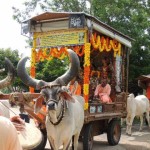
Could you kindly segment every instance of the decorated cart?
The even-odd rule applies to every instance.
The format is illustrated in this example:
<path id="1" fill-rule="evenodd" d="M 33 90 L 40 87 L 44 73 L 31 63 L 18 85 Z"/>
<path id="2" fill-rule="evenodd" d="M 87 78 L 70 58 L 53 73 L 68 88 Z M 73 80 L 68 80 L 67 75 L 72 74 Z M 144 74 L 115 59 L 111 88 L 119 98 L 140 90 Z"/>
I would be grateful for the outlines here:
<path id="1" fill-rule="evenodd" d="M 93 143 L 93 136 L 99 135 L 103 133 L 107 133 L 108 143 L 111 145 L 115 145 L 119 142 L 121 134 L 121 129 L 119 119 L 126 116 L 126 94 L 128 90 L 128 63 L 131 44 L 132 39 L 107 25 L 90 15 L 83 13 L 72 13 L 66 12 L 60 13 L 52 12 L 47 12 L 31 18 L 27 20 L 22 23 L 22 34 L 29 37 L 33 37 L 33 46 L 31 52 L 31 68 L 30 73 L 33 78 L 36 76 L 36 63 L 45 60 L 51 61 L 54 58 L 60 59 L 64 59 L 67 55 L 66 50 L 71 48 L 78 56 L 80 61 L 81 67 L 81 85 L 82 89 L 81 94 L 85 100 L 85 108 L 84 106 L 85 114 L 84 125 L 81 132 L 80 136 L 80 140 L 83 141 L 83 149 L 88 150 L 92 149 Z M 111 92 L 110 97 L 112 102 L 108 103 L 103 103 L 97 99 L 94 98 L 94 92 L 96 87 L 100 82 L 101 77 L 104 76 L 108 78 L 108 81 L 111 87 Z M 34 94 L 34 89 L 30 87 L 30 92 Z M 106 60 L 106 65 L 105 67 L 102 60 Z M 31 113 L 36 117 L 34 113 L 30 111 L 27 112 Z"/>

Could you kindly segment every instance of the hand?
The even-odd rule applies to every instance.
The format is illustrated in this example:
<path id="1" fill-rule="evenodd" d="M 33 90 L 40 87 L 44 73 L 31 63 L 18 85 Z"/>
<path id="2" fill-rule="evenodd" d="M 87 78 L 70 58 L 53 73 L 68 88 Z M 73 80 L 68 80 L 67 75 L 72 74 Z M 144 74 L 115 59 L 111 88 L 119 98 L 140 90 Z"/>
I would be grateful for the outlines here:
<path id="1" fill-rule="evenodd" d="M 17 131 L 21 131 L 25 129 L 25 124 L 24 120 L 21 119 L 20 116 L 14 116 L 10 118 L 11 121 L 17 130 Z"/>

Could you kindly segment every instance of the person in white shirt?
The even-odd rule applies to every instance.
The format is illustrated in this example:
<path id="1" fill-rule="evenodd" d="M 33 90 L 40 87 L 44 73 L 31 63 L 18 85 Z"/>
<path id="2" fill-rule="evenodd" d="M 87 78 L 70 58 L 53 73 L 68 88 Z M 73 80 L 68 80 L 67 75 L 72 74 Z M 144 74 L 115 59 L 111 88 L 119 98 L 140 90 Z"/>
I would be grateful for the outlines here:
<path id="1" fill-rule="evenodd" d="M 0 150 L 22 150 L 21 144 L 20 144 L 17 131 L 20 131 L 24 130 L 25 123 L 24 122 L 19 116 L 14 116 L 10 118 L 5 117 L 4 113 L 5 109 L 0 109 Z M 2 105 L 0 102 L 0 106 Z"/>

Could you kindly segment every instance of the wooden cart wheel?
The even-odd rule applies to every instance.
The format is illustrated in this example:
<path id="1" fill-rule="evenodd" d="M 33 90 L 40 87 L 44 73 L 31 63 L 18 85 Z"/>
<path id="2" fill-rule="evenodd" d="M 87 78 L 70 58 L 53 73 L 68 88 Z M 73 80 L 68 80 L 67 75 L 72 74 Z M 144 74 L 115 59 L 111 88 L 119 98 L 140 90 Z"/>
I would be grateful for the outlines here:
<path id="1" fill-rule="evenodd" d="M 93 144 L 93 128 L 91 123 L 89 124 L 88 124 L 85 126 L 83 138 L 83 150 L 92 150 Z"/>
<path id="2" fill-rule="evenodd" d="M 107 138 L 109 145 L 112 145 L 113 146 L 118 144 L 120 140 L 121 134 L 121 127 L 119 121 L 118 121 L 114 119 L 115 120 L 110 121 L 110 123 L 108 125 L 107 134 Z"/>

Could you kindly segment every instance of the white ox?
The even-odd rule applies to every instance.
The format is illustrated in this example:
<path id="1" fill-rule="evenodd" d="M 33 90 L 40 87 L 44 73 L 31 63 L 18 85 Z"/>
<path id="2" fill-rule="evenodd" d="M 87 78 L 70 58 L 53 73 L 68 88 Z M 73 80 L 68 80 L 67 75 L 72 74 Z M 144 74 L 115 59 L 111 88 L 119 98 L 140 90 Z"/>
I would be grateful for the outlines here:
<path id="1" fill-rule="evenodd" d="M 78 139 L 84 122 L 84 101 L 83 97 L 79 96 L 73 96 L 72 99 L 73 97 L 75 101 L 74 103 L 70 102 L 64 102 L 65 107 L 64 110 L 65 110 L 64 115 L 61 122 L 59 123 L 59 118 L 57 118 L 58 114 L 60 114 L 62 107 L 63 107 L 61 103 L 63 103 L 63 100 L 62 102 L 60 101 L 57 108 L 57 105 L 55 105 L 56 109 L 56 111 L 54 110 L 50 110 L 51 108 L 53 109 L 53 106 L 49 106 L 48 105 L 50 111 L 48 112 L 49 116 L 46 121 L 46 125 L 48 136 L 49 141 L 50 139 L 51 146 L 52 146 L 54 150 L 58 150 L 58 149 L 62 144 L 64 150 L 68 149 L 69 146 L 73 135 L 74 137 L 74 142 L 73 140 L 74 149 L 77 150 L 78 143 Z M 55 125 L 55 123 L 58 123 L 58 124 Z"/>
<path id="2" fill-rule="evenodd" d="M 139 128 L 140 132 L 142 130 L 143 120 L 143 116 L 145 112 L 146 114 L 146 118 L 149 126 L 149 101 L 147 97 L 143 95 L 141 95 L 134 97 L 134 94 L 129 94 L 128 98 L 127 99 L 127 115 L 126 122 L 127 126 L 126 131 L 127 134 L 131 135 L 131 130 L 133 121 L 135 117 L 136 116 L 140 117 L 140 130 Z"/>
<path id="3" fill-rule="evenodd" d="M 46 127 L 50 144 L 53 150 L 58 150 L 61 145 L 63 145 L 63 150 L 69 149 L 69 147 L 72 137 L 74 137 L 73 146 L 73 150 L 77 150 L 78 144 L 78 140 L 84 121 L 84 101 L 83 97 L 79 96 L 72 96 L 66 91 L 64 87 L 76 76 L 78 75 L 80 67 L 80 63 L 78 57 L 74 51 L 70 50 L 68 50 L 68 52 L 70 59 L 71 64 L 70 67 L 66 73 L 59 77 L 55 80 L 51 82 L 46 82 L 42 80 L 38 80 L 33 78 L 28 75 L 25 68 L 25 64 L 28 58 L 29 57 L 22 58 L 19 62 L 17 67 L 17 71 L 18 75 L 25 84 L 40 90 L 46 102 L 48 113 L 47 111 Z M 39 110 L 41 105 L 40 100 L 37 100 L 36 105 L 37 103 L 36 111 Z"/>

